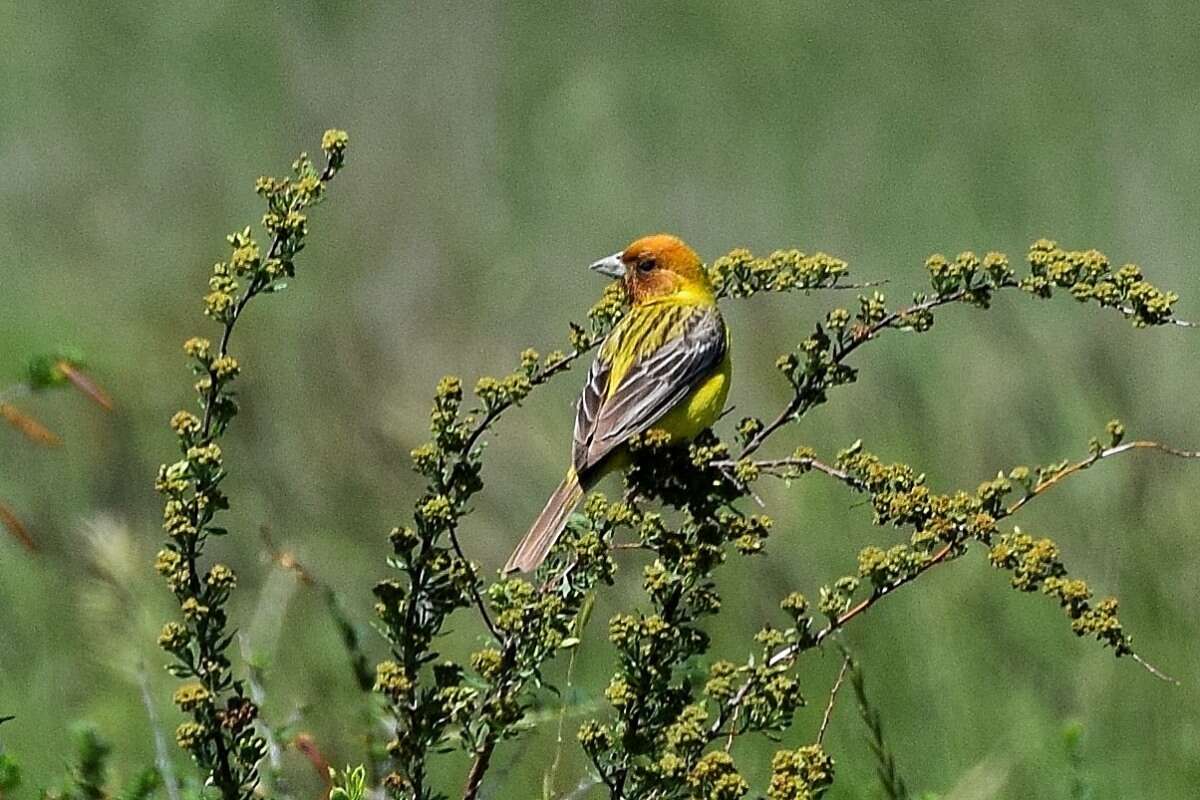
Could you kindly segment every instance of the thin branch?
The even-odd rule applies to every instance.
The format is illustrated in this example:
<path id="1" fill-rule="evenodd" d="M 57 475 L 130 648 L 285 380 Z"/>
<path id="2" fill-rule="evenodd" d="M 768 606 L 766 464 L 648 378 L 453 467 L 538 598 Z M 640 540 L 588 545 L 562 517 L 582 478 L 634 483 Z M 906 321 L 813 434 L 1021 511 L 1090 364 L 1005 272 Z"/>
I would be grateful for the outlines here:
<path id="1" fill-rule="evenodd" d="M 264 701 L 266 693 L 263 681 L 263 668 L 256 665 L 251 653 L 249 638 L 240 631 L 235 633 L 239 651 L 243 661 L 247 666 L 247 677 L 250 699 L 260 708 Z M 276 735 L 276 729 L 269 725 L 263 724 L 260 729 L 266 749 L 265 758 L 271 769 L 269 774 L 276 778 L 275 783 L 280 783 L 279 779 L 281 770 L 283 749 Z M 275 786 L 270 788 L 277 790 L 282 787 Z"/>
<path id="2" fill-rule="evenodd" d="M 1035 497 L 1040 496 L 1070 475 L 1087 470 L 1100 461 L 1131 450 L 1155 450 L 1175 457 L 1187 459 L 1200 459 L 1200 451 L 1178 449 L 1155 441 L 1145 440 L 1138 440 L 1120 444 L 1094 452 L 1088 457 L 1069 465 L 1047 477 L 1042 479 L 1022 498 L 1007 509 L 1006 516 L 1014 513 Z"/>
<path id="3" fill-rule="evenodd" d="M 829 621 L 827 625 L 811 636 L 781 648 L 771 655 L 766 662 L 767 667 L 777 667 L 796 658 L 800 653 L 818 647 L 831 635 L 865 612 L 878 602 L 937 566 L 960 555 L 965 541 L 955 540 L 944 545 L 914 571 L 892 584 L 875 589 L 870 595 Z M 1043 494 L 1067 476 L 1086 470 L 1099 461 L 1119 454 L 1141 449 L 1155 450 L 1179 458 L 1200 459 L 1200 451 L 1185 450 L 1168 446 L 1158 442 L 1139 440 L 1118 445 L 1098 451 L 1087 458 L 1072 464 L 1040 482 L 1023 498 L 1007 508 L 1002 517 L 1011 516 L 1032 499 Z M 1179 683 L 1175 679 L 1164 673 L 1140 655 L 1133 653 L 1131 658 L 1153 675 L 1168 682 Z M 735 713 L 751 689 L 751 684 L 747 682 L 742 685 L 726 707 Z M 834 477 L 852 477 L 843 473 Z"/>
<path id="4" fill-rule="evenodd" d="M 838 694 L 843 684 L 852 662 L 850 652 L 844 652 L 842 664 L 831 690 L 818 732 L 816 739 L 818 745 L 822 744 L 829 725 Z"/>
<path id="5" fill-rule="evenodd" d="M 265 288 L 270 279 L 258 272 L 237 301 L 225 324 L 218 351 L 218 359 L 228 355 L 228 350 L 234 327 L 248 303 Z M 198 441 L 207 443 L 211 436 L 212 412 L 221 390 L 221 381 L 210 366 L 209 375 L 211 383 L 204 402 L 205 412 Z M 272 242 L 262 263 L 267 263 L 279 256 L 280 249 L 290 234 L 286 231 L 281 231 L 272 237 Z M 318 181 L 323 185 L 332 179 L 336 171 L 333 162 L 329 160 L 319 176 Z"/>
<path id="6" fill-rule="evenodd" d="M 948 543 L 935 552 L 931 558 L 910 575 L 888 586 L 881 587 L 869 596 L 834 619 L 814 636 L 814 644 L 819 644 L 831 634 L 840 629 L 884 597 L 889 595 L 947 559 L 954 551 L 956 543 Z M 769 662 L 773 665 L 778 663 L 776 653 Z"/>
<path id="7" fill-rule="evenodd" d="M 560 800 L 579 800 L 585 796 L 593 787 L 599 785 L 601 781 L 589 776 L 585 775 L 576 786 L 569 794 L 563 796 Z"/>
<path id="8" fill-rule="evenodd" d="M 822 286 L 796 287 L 784 291 L 790 291 L 803 292 L 807 295 L 813 292 L 821 291 L 854 290 L 878 287 L 889 283 L 889 279 L 882 279 L 850 283 L 838 283 L 843 275 L 835 276 L 834 283 Z M 717 299 L 724 299 L 730 297 L 728 283 L 718 288 L 716 292 Z M 780 293 L 782 290 L 762 288 L 751 293 Z M 741 295 L 740 297 L 744 298 L 752 295 Z"/>
<path id="9" fill-rule="evenodd" d="M 850 668 L 849 675 L 851 684 L 859 704 L 860 716 L 869 733 L 869 744 L 877 763 L 877 775 L 888 800 L 908 800 L 909 792 L 899 772 L 895 758 L 884 737 L 881 716 L 878 710 L 870 702 L 865 690 L 865 680 L 864 675 L 858 663 L 854 661 L 847 650 L 842 649 Z"/>
<path id="10" fill-rule="evenodd" d="M 1200 328 L 1200 323 L 1193 322 L 1173 317 L 1169 318 L 1161 323 L 1176 326 L 1188 328 Z M 1119 312 L 1127 318 L 1133 317 L 1137 312 L 1132 307 L 1125 306 L 1118 307 Z"/>
<path id="11" fill-rule="evenodd" d="M 555 787 L 564 749 L 564 734 L 568 705 L 565 693 L 560 706 L 560 712 L 558 717 L 554 757 L 548 771 L 543 780 L 543 796 L 548 797 L 554 793 Z M 565 679 L 565 684 L 568 691 L 572 688 L 577 655 L 582 645 L 582 640 L 571 649 Z"/>
<path id="12" fill-rule="evenodd" d="M 479 590 L 480 581 L 478 577 L 473 564 L 466 556 L 461 546 L 456 527 L 451 527 L 448 532 L 451 543 L 458 557 L 466 567 L 470 574 L 471 590 L 473 601 L 485 625 L 493 638 L 500 640 L 500 635 L 488 611 L 482 595 Z"/>
<path id="13" fill-rule="evenodd" d="M 469 771 L 464 789 L 463 800 L 476 800 L 484 777 L 490 765 L 495 743 L 490 738 L 488 744 L 477 753 Z"/>
<path id="14" fill-rule="evenodd" d="M 936 308 L 961 301 L 970 294 L 970 290 L 965 287 L 948 294 L 935 296 L 903 308 L 893 311 L 871 325 L 866 327 L 844 347 L 833 351 L 832 356 L 834 363 L 840 364 L 864 343 L 871 340 L 887 328 L 905 329 L 903 325 L 896 324 L 909 317 L 931 311 Z M 740 453 L 739 458 L 745 458 L 754 452 L 776 431 L 803 413 L 806 398 L 798 391 L 776 418 L 751 439 Z M 1172 317 L 1166 324 L 1189 328 L 1199 328 L 1200 324 Z M 1137 313 L 1130 307 L 1118 307 L 1118 311 L 1128 319 Z M 1008 283 L 996 288 L 1014 288 L 1017 283 Z M 852 288 L 848 285 L 841 287 L 835 286 L 829 288 Z"/>
<path id="15" fill-rule="evenodd" d="M 29 553 L 36 553 L 39 548 L 29 531 L 17 515 L 6 505 L 0 502 L 0 526 L 9 532 Z"/>
<path id="16" fill-rule="evenodd" d="M 72 385 L 91 400 L 106 411 L 110 412 L 114 411 L 114 404 L 110 396 L 89 376 L 81 370 L 74 367 L 68 362 L 60 359 L 55 366 Z"/>
<path id="17" fill-rule="evenodd" d="M 1094 452 L 1085 458 L 1070 464 L 1046 477 L 1041 478 L 1028 492 L 1024 497 L 1012 504 L 1005 511 L 1005 516 L 1011 516 L 1031 500 L 1045 493 L 1069 476 L 1085 471 L 1101 461 L 1120 454 L 1137 450 L 1154 450 L 1177 458 L 1190 459 L 1200 459 L 1200 451 L 1179 449 L 1153 440 L 1137 440 L 1111 446 Z M 1180 681 L 1165 673 L 1138 653 L 1132 652 L 1131 658 L 1155 677 L 1178 686 Z"/>
<path id="18" fill-rule="evenodd" d="M 1181 681 L 1163 672 L 1136 652 L 1130 653 L 1131 658 L 1154 676 L 1166 682 L 1171 683 L 1177 686 L 1181 685 Z"/>
<path id="19" fill-rule="evenodd" d="M 724 748 L 725 752 L 730 752 L 734 743 L 736 737 L 740 732 L 738 728 L 738 723 L 742 708 L 742 704 L 740 703 L 734 707 L 733 713 L 729 721 L 729 729 L 727 733 Z M 709 732 L 713 735 L 719 734 L 719 725 L 714 725 L 713 731 Z"/>
<path id="20" fill-rule="evenodd" d="M 486 412 L 483 417 L 478 420 L 466 440 L 466 445 L 461 449 L 462 458 L 468 457 L 474 449 L 480 438 L 502 414 L 517 403 L 510 400 L 498 403 Z M 543 384 L 559 373 L 568 369 L 578 358 L 596 348 L 603 339 L 597 338 L 589 347 L 575 350 L 550 363 L 540 370 L 531 381 L 531 386 L 535 387 Z M 454 464 L 447 468 L 447 475 Z"/>
<path id="21" fill-rule="evenodd" d="M 874 280 L 848 284 L 834 284 L 824 288 L 830 290 L 852 290 L 878 287 L 889 284 L 889 279 Z"/>
<path id="22" fill-rule="evenodd" d="M 797 458 L 793 457 L 751 461 L 750 463 L 762 473 L 775 477 L 785 478 L 796 477 L 801 472 L 810 470 L 823 473 L 844 483 L 857 491 L 861 491 L 865 488 L 860 480 L 848 472 L 833 466 L 814 457 L 806 457 Z M 712 466 L 722 469 L 732 468 L 739 462 L 729 459 L 712 462 Z"/>
<path id="23" fill-rule="evenodd" d="M 817 647 L 832 634 L 863 613 L 880 600 L 889 595 L 947 559 L 953 551 L 957 542 L 952 542 L 943 546 L 925 563 L 908 575 L 892 584 L 876 589 L 872 594 L 833 619 L 823 628 L 806 641 L 786 646 L 775 652 L 767 661 L 768 666 L 773 667 L 793 658 L 801 652 Z"/>
<path id="24" fill-rule="evenodd" d="M 268 526 L 262 525 L 259 531 L 269 558 L 279 568 L 293 573 L 304 587 L 317 590 L 322 596 L 349 659 L 356 684 L 365 693 L 372 693 L 375 677 L 369 665 L 368 658 L 358 639 L 359 633 L 342 608 L 338 592 L 328 583 L 312 572 L 289 551 L 282 549 L 275 543 Z"/>
<path id="25" fill-rule="evenodd" d="M 6 402 L 0 402 L 0 417 L 16 429 L 29 440 L 41 445 L 49 447 L 55 447 L 62 444 L 61 438 L 31 415 Z"/>
<path id="26" fill-rule="evenodd" d="M 728 461 L 712 463 L 721 473 L 723 478 L 728 481 L 733 488 L 751 498 L 761 508 L 765 508 L 766 504 L 758 494 L 746 483 L 742 481 L 736 476 L 732 463 Z"/>
<path id="27" fill-rule="evenodd" d="M 329 761 L 321 751 L 314 737 L 307 733 L 300 733 L 294 737 L 289 745 L 302 754 L 310 764 L 324 788 L 320 800 L 328 800 L 333 786 Z"/>
<path id="28" fill-rule="evenodd" d="M 868 609 L 877 602 L 944 561 L 954 553 L 955 546 L 963 543 L 956 541 L 944 545 L 926 562 L 908 576 L 888 586 L 880 587 L 869 596 L 834 619 L 803 646 L 798 644 L 785 647 L 773 654 L 768 661 L 768 666 L 775 666 L 793 657 L 802 651 L 818 645 L 831 634 Z M 1179 458 L 1200 459 L 1200 452 L 1171 447 L 1155 441 L 1139 440 L 1118 445 L 1096 452 L 1087 458 L 1069 465 L 1036 485 L 1025 497 L 1005 509 L 1004 517 L 1011 516 L 1032 499 L 1043 494 L 1067 476 L 1086 470 L 1101 460 L 1138 449 L 1153 449 Z M 1168 681 L 1177 682 L 1137 654 L 1133 654 L 1133 659 L 1153 674 Z"/>
<path id="29" fill-rule="evenodd" d="M 282 550 L 276 543 L 267 525 L 261 525 L 260 530 L 260 536 L 269 559 L 277 566 L 296 575 L 304 586 L 326 588 L 324 583 L 307 569 L 290 551 Z"/>
<path id="30" fill-rule="evenodd" d="M 481 437 L 504 412 L 517 403 L 508 400 L 491 407 L 476 423 L 467 437 L 465 445 L 443 471 L 441 481 L 448 482 L 455 469 L 471 457 Z M 491 617 L 479 588 L 480 581 L 473 563 L 466 555 L 458 536 L 457 528 L 452 527 L 448 533 L 456 554 L 470 573 L 472 600 L 490 634 L 499 642 L 501 638 Z M 600 344 L 598 340 L 587 348 L 576 349 L 543 367 L 531 380 L 531 385 L 535 387 L 546 383 L 555 375 L 568 369 L 575 360 Z"/>
<path id="31" fill-rule="evenodd" d="M 844 347 L 834 351 L 832 355 L 834 363 L 840 364 L 864 343 L 871 340 L 883 330 L 894 326 L 904 318 L 961 300 L 967 295 L 967 289 L 961 289 L 950 294 L 937 296 L 890 313 L 866 328 Z M 797 391 L 779 415 L 755 435 L 746 445 L 740 453 L 739 458 L 745 458 L 757 451 L 772 434 L 802 413 L 807 399 L 803 393 Z"/>
<path id="32" fill-rule="evenodd" d="M 209 386 L 200 394 L 204 410 L 200 428 L 193 440 L 195 444 L 206 446 L 214 442 L 225 429 L 214 430 L 215 414 L 227 382 L 217 371 L 215 364 L 227 357 L 233 330 L 250 300 L 269 287 L 272 279 L 265 270 L 258 270 L 223 320 L 223 329 L 216 357 L 207 362 L 206 371 Z M 234 750 L 234 734 L 227 728 L 213 727 L 206 736 L 213 746 L 211 761 L 210 779 L 226 800 L 250 797 L 257 782 L 257 767 L 246 763 L 242 754 Z M 187 577 L 186 595 L 192 598 L 205 597 L 205 590 L 197 564 L 201 557 L 205 540 L 204 530 L 216 509 L 215 503 L 202 511 L 196 508 L 189 512 L 198 534 L 181 542 L 179 549 Z M 206 615 L 196 621 L 195 661 L 201 665 L 223 665 L 224 615 Z M 205 667 L 194 672 L 210 693 L 218 698 L 239 684 L 219 682 L 220 669 L 212 670 Z M 263 264 L 278 258 L 291 234 L 282 228 L 274 234 Z M 332 179 L 337 170 L 334 158 L 328 152 L 326 165 L 318 177 L 319 185 L 323 186 Z"/>

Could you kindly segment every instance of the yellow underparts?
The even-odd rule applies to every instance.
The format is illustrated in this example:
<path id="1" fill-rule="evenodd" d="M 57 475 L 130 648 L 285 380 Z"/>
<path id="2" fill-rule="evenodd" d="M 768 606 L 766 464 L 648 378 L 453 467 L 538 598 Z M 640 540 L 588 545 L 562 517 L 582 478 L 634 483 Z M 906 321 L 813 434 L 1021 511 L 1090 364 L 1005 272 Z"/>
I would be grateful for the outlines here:
<path id="1" fill-rule="evenodd" d="M 731 370 L 730 355 L 727 351 L 721 363 L 715 372 L 700 384 L 676 406 L 653 426 L 670 434 L 673 441 L 689 441 L 714 424 L 724 409 L 730 386 Z"/>
<path id="2" fill-rule="evenodd" d="M 611 364 L 609 391 L 614 391 L 630 368 L 646 354 L 654 351 L 668 340 L 681 334 L 689 316 L 699 308 L 715 304 L 711 290 L 695 293 L 681 292 L 671 296 L 643 303 L 633 308 L 605 344 L 601 357 L 609 360 Z M 680 443 L 689 441 L 714 424 L 724 409 L 731 383 L 731 359 L 728 349 L 718 367 L 670 411 L 651 427 L 669 433 L 673 442 Z M 616 449 L 595 469 L 586 476 L 585 482 L 588 488 L 613 471 L 626 468 L 630 461 L 627 447 L 623 446 Z"/>
<path id="3" fill-rule="evenodd" d="M 656 423 L 651 428 L 669 433 L 673 443 L 684 443 L 690 441 L 715 423 L 724 409 L 730 386 L 731 372 L 731 363 L 728 352 L 717 370 Z M 631 464 L 631 457 L 627 446 L 623 445 L 613 450 L 595 469 L 588 472 L 583 483 L 586 491 L 609 474 L 626 469 Z M 568 478 L 576 477 L 574 469 L 568 469 Z"/>

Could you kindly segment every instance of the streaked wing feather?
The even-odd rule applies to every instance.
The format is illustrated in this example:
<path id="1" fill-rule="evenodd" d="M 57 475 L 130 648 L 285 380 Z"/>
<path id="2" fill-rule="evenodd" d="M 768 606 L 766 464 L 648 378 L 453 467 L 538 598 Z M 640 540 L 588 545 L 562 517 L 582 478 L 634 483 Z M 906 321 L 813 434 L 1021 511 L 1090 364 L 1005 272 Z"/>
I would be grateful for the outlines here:
<path id="1" fill-rule="evenodd" d="M 598 354 L 591 366 L 584 389 L 578 400 L 573 439 L 572 464 L 578 471 L 587 453 L 591 437 L 603 398 L 606 393 L 612 365 Z"/>
<path id="2" fill-rule="evenodd" d="M 581 473 L 595 465 L 629 438 L 650 428 L 699 384 L 723 359 L 727 344 L 723 322 L 716 309 L 698 309 L 686 320 L 683 332 L 631 367 L 616 388 L 604 399 L 609 370 L 597 360 L 579 403 L 573 463 L 576 471 Z"/>

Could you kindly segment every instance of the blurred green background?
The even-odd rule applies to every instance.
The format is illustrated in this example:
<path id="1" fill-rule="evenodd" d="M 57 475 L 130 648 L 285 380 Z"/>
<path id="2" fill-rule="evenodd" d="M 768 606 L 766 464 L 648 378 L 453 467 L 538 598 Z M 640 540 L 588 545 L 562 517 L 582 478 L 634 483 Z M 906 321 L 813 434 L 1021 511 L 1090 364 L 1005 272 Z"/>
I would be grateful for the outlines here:
<path id="1" fill-rule="evenodd" d="M 386 531 L 405 518 L 418 487 L 406 453 L 426 435 L 428 398 L 439 375 L 504 373 L 524 346 L 553 350 L 603 287 L 583 266 L 648 231 L 677 231 L 710 260 L 731 248 L 827 250 L 901 300 L 924 284 L 923 259 L 933 251 L 1004 249 L 1017 262 L 1040 235 L 1142 264 L 1151 280 L 1181 293 L 1180 316 L 1200 318 L 1194 254 L 1200 249 L 1200 6 L 1190 3 L 769 3 L 461 5 L 299 3 L 31 4 L 3 1 L 0 18 L 0 387 L 17 380 L 28 356 L 66 343 L 83 347 L 119 410 L 106 416 L 71 392 L 22 401 L 65 437 L 64 448 L 43 451 L 0 428 L 0 497 L 23 516 L 43 549 L 35 556 L 0 538 L 0 712 L 18 715 L 0 734 L 36 786 L 57 781 L 70 723 L 90 719 L 117 743 L 116 769 L 124 777 L 153 759 L 153 730 L 139 692 L 139 663 L 167 734 L 179 720 L 153 639 L 171 600 L 150 566 L 161 534 L 152 474 L 174 451 L 166 419 L 192 397 L 180 342 L 214 328 L 199 313 L 207 269 L 226 252 L 221 236 L 261 216 L 252 179 L 281 170 L 332 125 L 351 132 L 350 166 L 313 217 L 313 237 L 289 293 L 254 306 L 237 336 L 243 409 L 228 443 L 235 534 L 213 548 L 242 575 L 234 610 L 247 647 L 265 667 L 266 717 L 298 723 L 336 764 L 361 761 L 360 699 L 322 601 L 264 558 L 260 527 L 336 588 L 364 627 L 371 616 L 371 585 L 388 573 Z M 1062 730 L 1082 723 L 1081 773 L 1098 797 L 1193 798 L 1200 783 L 1200 579 L 1195 511 L 1200 467 L 1137 454 L 1082 475 L 1028 508 L 1022 527 L 1058 538 L 1073 569 L 1102 593 L 1117 593 L 1139 650 L 1183 681 L 1175 688 L 1072 634 L 1049 599 L 1015 594 L 977 552 L 881 604 L 847 631 L 908 785 L 961 798 L 1070 796 L 1074 774 Z M 1111 313 L 1011 294 L 989 313 L 953 308 L 926 337 L 892 335 L 860 353 L 861 380 L 774 443 L 781 454 L 804 442 L 828 454 L 860 437 L 877 453 L 926 468 L 936 488 L 971 487 L 1003 468 L 1079 454 L 1110 417 L 1121 416 L 1133 434 L 1197 447 L 1198 334 L 1177 328 L 1139 333 Z M 722 569 L 727 612 L 714 627 L 714 654 L 742 657 L 748 632 L 776 617 L 777 598 L 851 570 L 859 547 L 894 541 L 846 491 L 815 478 L 761 489 L 778 526 L 769 558 Z M 499 427 L 465 545 L 489 570 L 499 566 L 563 470 L 579 373 L 541 390 Z M 727 302 L 737 366 L 731 401 L 741 413 L 771 414 L 788 396 L 772 365 L 839 296 Z M 878 797 L 864 731 L 848 697 L 835 714 L 829 745 L 840 766 L 834 798 Z M 504 746 L 491 797 L 534 797 L 554 746 L 554 725 L 540 725 L 528 744 Z M 575 682 L 591 698 L 607 680 L 603 619 L 638 598 L 636 562 L 600 603 Z M 837 659 L 829 653 L 806 668 L 809 703 L 787 743 L 813 737 Z M 774 743 L 739 744 L 746 771 L 761 778 Z M 586 775 L 578 749 L 570 743 L 559 781 L 565 792 Z M 318 785 L 300 755 L 284 754 L 284 768 L 300 788 Z M 459 786 L 465 764 L 455 755 L 440 762 L 447 788 Z"/>

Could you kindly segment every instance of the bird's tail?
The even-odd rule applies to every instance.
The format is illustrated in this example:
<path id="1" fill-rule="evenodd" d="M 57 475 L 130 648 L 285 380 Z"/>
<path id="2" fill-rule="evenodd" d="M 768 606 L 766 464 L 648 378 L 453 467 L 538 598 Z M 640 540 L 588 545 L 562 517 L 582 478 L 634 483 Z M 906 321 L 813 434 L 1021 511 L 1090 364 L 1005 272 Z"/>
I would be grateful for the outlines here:
<path id="1" fill-rule="evenodd" d="M 529 531 L 517 546 L 504 567 L 504 573 L 533 571 L 542 563 L 564 529 L 568 517 L 582 498 L 584 491 L 573 469 L 553 493 Z"/>

